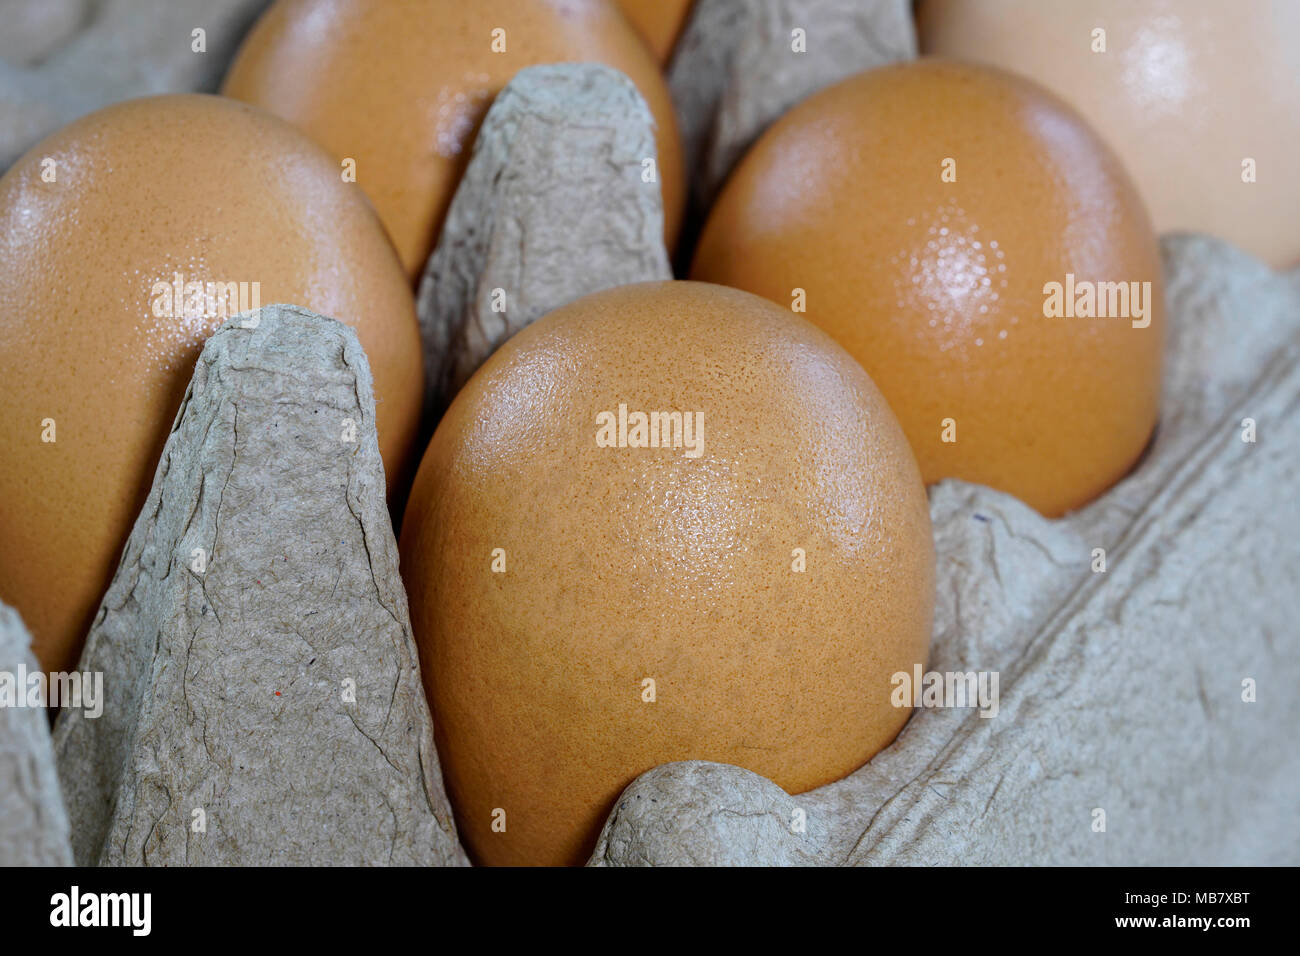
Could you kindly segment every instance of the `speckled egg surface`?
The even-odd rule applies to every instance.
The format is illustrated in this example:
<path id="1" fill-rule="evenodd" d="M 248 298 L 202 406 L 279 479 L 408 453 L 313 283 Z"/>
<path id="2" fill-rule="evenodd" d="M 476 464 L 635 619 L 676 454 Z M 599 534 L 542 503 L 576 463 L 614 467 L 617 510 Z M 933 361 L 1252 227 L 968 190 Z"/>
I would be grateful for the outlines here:
<path id="1" fill-rule="evenodd" d="M 862 369 L 823 332 L 749 294 L 697 282 L 629 285 L 589 296 L 549 314 L 507 342 L 460 392 L 425 453 L 409 503 L 401 540 L 401 564 L 436 726 L 438 748 L 462 838 L 477 861 L 496 864 L 583 863 L 616 796 L 636 775 L 663 762 L 693 758 L 738 763 L 797 793 L 834 781 L 862 765 L 897 734 L 910 712 L 890 705 L 891 675 L 926 660 L 933 607 L 933 550 L 927 502 L 913 456 L 889 408 Z M 681 433 L 652 414 L 682 412 Z M 493 830 L 496 810 L 505 811 L 505 832 Z"/>
<path id="2" fill-rule="evenodd" d="M 93 113 L 38 144 L 0 179 L 0 448 L 0 598 L 18 608 L 34 637 L 34 652 L 45 669 L 70 670 L 154 475 L 156 463 L 205 338 L 229 315 L 256 304 L 296 303 L 356 327 L 375 379 L 379 444 L 391 485 L 403 469 L 418 422 L 422 385 L 420 346 L 412 297 L 398 260 L 364 194 L 341 181 L 334 161 L 292 126 L 245 104 L 214 96 L 180 95 L 130 101 Z"/>
<path id="3" fill-rule="evenodd" d="M 1205 232 L 1231 241 L 1278 268 L 1300 265 L 1300 176 L 1296 175 L 1300 144 L 1300 59 L 1295 46 L 1300 33 L 1300 5 L 1292 0 L 1091 0 L 1087 3 L 1045 3 L 1040 0 L 925 0 L 920 9 L 919 32 L 922 51 L 985 63 L 1027 75 L 1074 106 L 1099 132 L 1134 177 L 1159 232 L 1187 230 Z"/>
<path id="4" fill-rule="evenodd" d="M 357 180 L 374 202 L 411 278 L 420 276 L 472 148 L 474 135 L 494 95 L 522 68 L 543 63 L 600 61 L 627 74 L 647 101 L 656 120 L 659 149 L 658 175 L 664 191 L 666 231 L 672 245 L 684 200 L 682 162 L 672 106 L 659 68 L 627 19 L 606 0 L 278 0 L 250 32 L 229 71 L 222 92 L 259 105 L 295 123 L 340 159 L 355 159 Z"/>
<path id="5" fill-rule="evenodd" d="M 861 73 L 802 102 L 767 131 L 736 168 L 709 217 L 694 263 L 692 277 L 749 290 L 789 308 L 800 308 L 862 363 L 898 415 L 928 483 L 952 476 L 1010 492 L 1049 516 L 1089 502 L 1129 470 L 1147 444 L 1158 414 L 1163 336 L 1161 269 L 1156 241 L 1139 198 L 1117 160 L 1074 113 L 1039 87 L 1000 71 L 931 60 Z"/>

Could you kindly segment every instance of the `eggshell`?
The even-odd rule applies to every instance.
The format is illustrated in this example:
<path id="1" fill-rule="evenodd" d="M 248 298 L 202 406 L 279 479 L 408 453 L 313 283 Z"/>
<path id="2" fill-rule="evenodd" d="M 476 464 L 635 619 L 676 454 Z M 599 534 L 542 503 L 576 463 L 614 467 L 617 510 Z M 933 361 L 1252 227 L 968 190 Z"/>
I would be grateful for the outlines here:
<path id="1" fill-rule="evenodd" d="M 1046 86 L 1081 112 L 1120 157 L 1138 185 L 1158 231 L 1196 230 L 1225 238 L 1277 267 L 1300 264 L 1300 178 L 1296 174 L 1300 141 L 1300 55 L 1300 5 L 1291 0 L 1142 0 L 1092 0 L 1088 3 L 1044 3 L 1039 0 L 925 0 L 919 18 L 921 50 L 984 63 L 1021 73 Z M 1253 182 L 1243 181 L 1246 160 L 1253 160 Z M 1096 51 L 1098 30 L 1104 30 L 1105 51 Z"/>
<path id="2" fill-rule="evenodd" d="M 892 740 L 910 713 L 891 704 L 891 675 L 924 662 L 932 628 L 934 560 L 927 503 L 913 456 L 889 408 L 862 369 L 824 334 L 788 312 L 742 292 L 698 283 L 659 282 L 617 287 L 561 307 L 510 339 L 462 389 L 429 445 L 417 476 L 402 532 L 401 563 L 447 782 L 463 840 L 479 862 L 498 864 L 580 864 L 618 793 L 639 773 L 666 761 L 697 758 L 738 763 L 798 793 L 847 775 Z M 690 458 L 688 448 L 598 447 L 598 414 L 676 410 L 704 414 L 703 453 Z M 505 831 L 492 829 L 497 809 L 505 812 Z"/>
<path id="3" fill-rule="evenodd" d="M 33 634 L 35 655 L 47 670 L 73 668 L 85 633 L 151 482 L 158 458 L 205 338 L 223 321 L 214 303 L 163 294 L 179 272 L 185 282 L 244 282 L 249 306 L 256 287 L 260 304 L 295 303 L 355 326 L 376 380 L 378 435 L 391 489 L 401 473 L 416 429 L 422 394 L 422 364 L 412 296 L 396 256 L 364 194 L 341 181 L 335 161 L 293 127 L 251 106 L 215 96 L 179 95 L 129 101 L 89 115 L 35 146 L 0 181 L 0 449 L 0 598 L 18 608 Z"/>
<path id="4" fill-rule="evenodd" d="M 694 0 L 618 0 L 618 5 L 645 41 L 660 64 L 667 63 L 693 4 Z"/>
<path id="5" fill-rule="evenodd" d="M 671 101 L 658 67 L 628 21 L 605 0 L 320 0 L 278 0 L 248 35 L 225 80 L 225 94 L 260 105 L 296 124 L 340 159 L 355 159 L 357 180 L 374 202 L 411 278 L 421 274 L 468 158 L 477 128 L 493 97 L 519 69 L 545 62 L 601 62 L 627 73 L 647 101 L 657 122 L 658 176 L 664 192 L 666 235 L 672 247 L 684 200 L 682 161 Z"/>
<path id="6" fill-rule="evenodd" d="M 998 70 L 925 60 L 861 73 L 804 101 L 770 129 L 739 164 L 711 212 L 694 261 L 693 277 L 745 289 L 805 313 L 860 361 L 892 405 L 913 445 L 926 483 L 953 476 L 1010 492 L 1050 517 L 1083 505 L 1125 474 L 1142 452 L 1157 419 L 1164 329 L 1159 251 L 1140 199 L 1118 162 L 1077 115 L 1037 86 Z M 1048 283 L 1066 284 L 1071 273 L 1077 282 L 1136 282 L 1147 303 L 1145 318 L 1046 317 Z"/>

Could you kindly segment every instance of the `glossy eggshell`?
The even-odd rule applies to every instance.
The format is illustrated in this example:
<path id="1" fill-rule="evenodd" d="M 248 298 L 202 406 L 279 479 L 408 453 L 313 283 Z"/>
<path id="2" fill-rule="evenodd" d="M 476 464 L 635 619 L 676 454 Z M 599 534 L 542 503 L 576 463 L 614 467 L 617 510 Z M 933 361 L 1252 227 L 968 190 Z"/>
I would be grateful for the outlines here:
<path id="1" fill-rule="evenodd" d="M 18 608 L 34 637 L 35 654 L 45 669 L 70 670 L 152 480 L 157 461 L 204 340 L 222 321 L 219 315 L 169 308 L 155 281 L 237 282 L 258 283 L 260 304 L 294 303 L 353 325 L 368 355 L 375 380 L 379 442 L 391 486 L 402 473 L 418 423 L 422 385 L 419 335 L 409 285 L 377 218 L 361 191 L 342 182 L 332 159 L 291 125 L 245 104 L 214 96 L 182 95 L 129 101 L 89 115 L 35 146 L 0 181 L 0 449 L 0 598 Z M 54 443 L 42 441 L 45 418 L 55 420 Z"/>
<path id="2" fill-rule="evenodd" d="M 1026 75 L 1050 89 L 1078 110 L 1116 151 L 1138 185 L 1158 231 L 1199 231 L 1225 238 L 1277 267 L 1300 265 L 1300 176 L 1296 175 L 1300 144 L 1300 5 L 1292 0 L 1093 0 L 1087 3 L 1044 3 L 1039 0 L 925 0 L 919 14 L 922 51 L 985 63 Z M 1105 29 L 1106 52 L 1093 52 L 1096 29 Z M 1255 182 L 1243 182 L 1243 160 L 1253 159 Z"/>
<path id="3" fill-rule="evenodd" d="M 1127 472 L 1142 452 L 1157 420 L 1164 332 L 1160 257 L 1148 218 L 1121 165 L 1074 112 L 1030 82 L 991 69 L 925 60 L 859 74 L 802 102 L 770 129 L 741 161 L 712 210 L 694 260 L 693 277 L 749 290 L 790 308 L 803 302 L 807 315 L 859 360 L 890 402 L 911 442 L 927 483 L 956 477 L 1010 492 L 1050 517 L 1089 502 Z M 1089 282 L 1151 282 L 1149 326 L 1136 329 L 1128 318 L 1045 318 L 1045 285 L 1066 282 L 1067 272 Z M 956 182 L 943 182 L 944 160 L 955 160 Z"/>
<path id="4" fill-rule="evenodd" d="M 675 239 L 685 193 L 680 148 L 672 104 L 657 64 L 625 18 L 606 0 L 302 0 L 278 0 L 259 21 L 244 42 L 226 78 L 223 93 L 264 107 L 299 126 L 337 157 L 355 159 L 357 180 L 373 201 L 411 278 L 420 276 L 471 151 L 474 135 L 493 97 L 521 68 L 558 62 L 600 62 L 621 70 L 635 83 L 655 116 L 668 245 Z M 505 52 L 493 52 L 494 30 L 504 30 Z"/>
<path id="5" fill-rule="evenodd" d="M 910 713 L 890 703 L 890 675 L 926 661 L 932 616 L 934 560 L 927 501 L 912 454 L 887 405 L 862 369 L 824 334 L 788 312 L 746 293 L 700 283 L 666 282 L 618 287 L 557 309 L 507 342 L 461 391 L 425 453 L 411 497 L 401 538 L 401 561 L 445 774 L 462 838 L 479 862 L 498 864 L 581 864 L 617 794 L 638 774 L 666 761 L 694 758 L 738 763 L 797 793 L 835 780 L 854 770 L 892 740 Z M 596 416 L 625 403 L 629 410 L 703 412 L 704 453 L 693 459 L 683 449 L 597 447 Z M 506 811 L 506 832 L 491 830 L 496 808 Z M 505 573 L 492 571 L 494 548 L 504 551 Z M 806 552 L 806 572 L 794 572 L 795 548 Z M 642 700 L 646 679 L 655 681 L 655 702 Z"/>
<path id="6" fill-rule="evenodd" d="M 668 62 L 695 0 L 618 0 L 618 5 L 646 42 L 658 61 L 663 64 Z"/>

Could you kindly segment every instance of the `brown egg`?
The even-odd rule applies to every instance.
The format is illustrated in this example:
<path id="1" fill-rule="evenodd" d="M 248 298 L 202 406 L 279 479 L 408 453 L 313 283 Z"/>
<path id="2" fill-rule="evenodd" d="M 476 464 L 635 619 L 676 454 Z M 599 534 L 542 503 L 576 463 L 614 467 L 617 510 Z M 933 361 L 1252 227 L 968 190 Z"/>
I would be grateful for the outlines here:
<path id="1" fill-rule="evenodd" d="M 420 344 L 409 285 L 375 214 L 358 188 L 342 183 L 335 161 L 293 127 L 253 107 L 215 96 L 185 95 L 132 100 L 91 114 L 38 144 L 0 179 L 0 463 L 0 598 L 17 607 L 34 636 L 35 654 L 45 669 L 70 670 L 152 481 L 157 461 L 205 338 L 221 324 L 221 305 L 232 315 L 245 305 L 295 303 L 355 326 L 376 380 L 378 437 L 391 488 L 401 474 L 418 423 L 422 386 Z M 177 277 L 215 295 L 211 302 L 182 287 L 179 298 L 171 291 Z M 227 300 L 215 283 L 242 283 Z"/>
<path id="2" fill-rule="evenodd" d="M 694 0 L 617 0 L 621 9 L 646 42 L 658 61 L 663 65 L 668 62 L 693 4 Z"/>
<path id="3" fill-rule="evenodd" d="M 1044 3 L 1040 0 L 927 0 L 920 9 L 920 40 L 924 51 L 985 63 L 1028 76 L 1060 96 L 1092 123 L 1134 177 L 1159 232 L 1186 230 L 1205 232 L 1227 239 L 1277 267 L 1300 265 L 1300 178 L 1295 174 L 1300 147 L 1300 5 L 1293 0 L 1148 0 L 1091 0 L 1087 3 Z"/>
<path id="4" fill-rule="evenodd" d="M 682 161 L 672 104 L 657 65 L 624 17 L 604 0 L 278 0 L 250 32 L 230 70 L 223 93 L 262 106 L 296 124 L 340 159 L 355 159 L 357 180 L 373 201 L 411 278 L 418 278 L 433 247 L 482 118 L 496 93 L 523 67 L 552 62 L 601 62 L 627 73 L 647 101 L 657 122 L 658 174 L 664 190 L 666 235 L 672 248 L 684 200 Z"/>
<path id="5" fill-rule="evenodd" d="M 693 277 L 748 290 L 805 313 L 860 361 L 887 398 L 908 435 L 927 483 L 951 476 L 1009 491 L 1050 517 L 1086 503 L 1124 475 L 1142 452 L 1157 419 L 1163 336 L 1161 268 L 1157 245 L 1140 201 L 1118 162 L 1074 113 L 1035 85 L 999 71 L 935 61 L 922 61 L 862 73 L 806 100 L 775 124 L 740 162 L 712 211 L 695 258 Z M 1078 300 L 1102 291 L 1107 317 L 1086 317 Z M 1052 282 L 1073 307 L 1048 318 Z"/>
<path id="6" fill-rule="evenodd" d="M 477 861 L 495 864 L 583 863 L 616 796 L 636 775 L 663 762 L 692 758 L 738 763 L 798 793 L 848 775 L 894 738 L 910 711 L 890 705 L 891 676 L 926 660 L 933 607 L 933 550 L 927 502 L 913 456 L 887 404 L 862 369 L 823 333 L 786 311 L 743 292 L 699 283 L 657 282 L 614 288 L 558 309 L 509 340 L 466 385 L 439 426 L 419 469 L 402 532 L 401 564 L 436 726 L 439 752 L 462 837 Z M 681 431 L 655 416 L 682 412 Z"/>

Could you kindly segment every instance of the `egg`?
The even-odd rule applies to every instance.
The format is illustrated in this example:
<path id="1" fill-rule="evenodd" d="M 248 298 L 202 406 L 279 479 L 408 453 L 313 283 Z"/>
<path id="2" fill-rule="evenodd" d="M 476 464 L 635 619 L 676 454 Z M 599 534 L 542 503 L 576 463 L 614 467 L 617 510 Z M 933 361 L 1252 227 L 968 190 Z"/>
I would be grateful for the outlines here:
<path id="1" fill-rule="evenodd" d="M 86 116 L 35 146 L 0 179 L 0 460 L 0 597 L 19 610 L 33 635 L 35 655 L 47 671 L 73 668 L 85 634 L 150 486 L 160 454 L 204 340 L 229 315 L 260 304 L 295 303 L 355 326 L 376 380 L 378 440 L 391 488 L 402 473 L 418 423 L 423 377 L 419 336 L 409 284 L 373 210 L 356 186 L 342 183 L 336 162 L 292 126 L 251 106 L 211 95 L 176 95 L 129 101 Z"/>
<path id="2" fill-rule="evenodd" d="M 618 286 L 555 310 L 508 341 L 462 389 L 430 442 L 415 481 L 401 536 L 401 561 L 443 768 L 462 838 L 477 861 L 490 864 L 574 864 L 584 862 L 617 795 L 638 774 L 664 762 L 691 758 L 728 762 L 761 773 L 795 794 L 833 781 L 853 771 L 894 738 L 910 711 L 891 702 L 891 676 L 925 663 L 933 611 L 934 560 L 927 501 L 912 452 L 887 405 L 864 371 L 824 334 L 786 310 L 739 291 L 689 281 Z"/>
<path id="3" fill-rule="evenodd" d="M 668 62 L 693 4 L 694 0 L 618 0 L 619 6 L 650 48 L 658 62 L 663 64 Z"/>
<path id="4" fill-rule="evenodd" d="M 684 201 L 683 166 L 671 99 L 658 67 L 631 25 L 607 0 L 303 0 L 278 0 L 251 30 L 230 69 L 222 89 L 227 95 L 259 105 L 298 125 L 340 160 L 354 163 L 356 179 L 372 199 L 411 278 L 418 278 L 434 245 L 458 181 L 468 161 L 476 131 L 495 94 L 523 67 L 554 62 L 600 62 L 622 71 L 635 83 L 654 115 L 659 153 L 655 173 L 664 194 L 666 238 L 672 246 Z"/>
<path id="5" fill-rule="evenodd" d="M 749 290 L 807 315 L 862 363 L 898 415 L 928 483 L 955 477 L 1009 492 L 1050 517 L 1089 502 L 1126 473 L 1141 454 L 1157 420 L 1163 343 L 1161 260 L 1149 220 L 1131 182 L 1114 156 L 1075 113 L 1039 87 L 1009 74 L 985 68 L 925 60 L 861 73 L 805 100 L 772 126 L 742 160 L 712 209 L 693 262 L 693 278 Z"/>
<path id="6" fill-rule="evenodd" d="M 990 64 L 1028 76 L 1062 97 L 1092 123 L 1133 175 L 1159 231 L 1198 231 L 1224 238 L 1279 268 L 1300 264 L 1300 179 L 1295 174 L 1300 139 L 1300 59 L 1294 50 L 1300 34 L 1300 5 L 1290 0 L 1246 0 L 1228 5 L 1219 0 L 1094 0 L 1088 3 L 1043 3 L 1038 0 L 925 0 L 919 18 L 922 51 Z"/>

